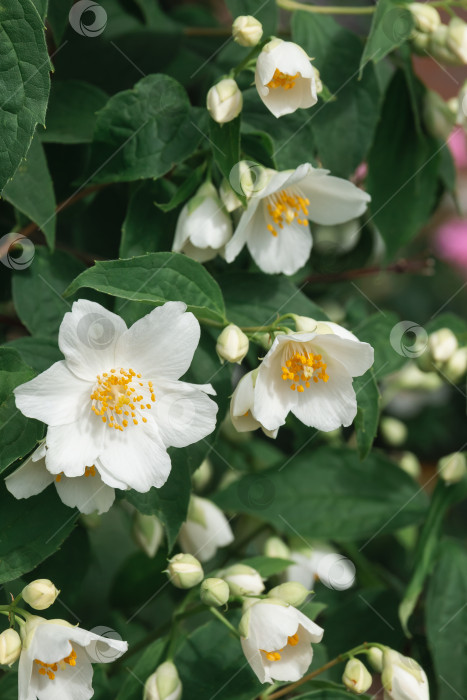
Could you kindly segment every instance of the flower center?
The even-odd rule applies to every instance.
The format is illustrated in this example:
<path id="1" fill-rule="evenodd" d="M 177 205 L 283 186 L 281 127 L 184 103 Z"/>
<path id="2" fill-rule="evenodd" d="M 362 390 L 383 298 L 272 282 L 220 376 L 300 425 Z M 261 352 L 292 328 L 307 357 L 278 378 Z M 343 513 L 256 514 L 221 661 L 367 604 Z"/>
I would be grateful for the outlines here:
<path id="1" fill-rule="evenodd" d="M 296 351 L 285 363 L 282 367 L 282 379 L 285 381 L 291 381 L 290 390 L 296 390 L 301 393 L 305 391 L 305 388 L 310 388 L 310 380 L 312 379 L 314 383 L 318 383 L 320 379 L 326 383 L 329 377 L 326 371 L 327 365 L 322 360 L 322 356 L 304 351 Z"/>
<path id="2" fill-rule="evenodd" d="M 97 381 L 91 394 L 92 403 L 91 408 L 95 415 L 101 417 L 102 421 L 111 427 L 121 431 L 132 421 L 134 425 L 138 425 L 137 415 L 142 411 L 152 409 L 152 402 L 156 401 L 152 381 L 145 382 L 141 381 L 141 374 L 137 374 L 133 369 L 126 370 L 121 368 L 118 370 L 114 369 L 97 376 Z M 141 417 L 144 424 L 148 421 L 145 417 Z"/>
<path id="3" fill-rule="evenodd" d="M 282 190 L 271 195 L 267 199 L 267 209 L 273 223 L 268 223 L 267 228 L 273 236 L 279 235 L 275 227 L 283 228 L 285 223 L 289 225 L 295 221 L 299 224 L 308 226 L 308 211 L 309 199 L 287 190 Z"/>
<path id="4" fill-rule="evenodd" d="M 60 670 L 65 670 L 67 665 L 72 667 L 76 666 L 76 662 L 77 656 L 76 652 L 72 650 L 71 654 L 63 659 L 57 662 L 52 664 L 48 664 L 41 661 L 37 659 L 34 660 L 35 664 L 38 665 L 38 673 L 43 676 L 47 675 L 50 680 L 55 680 L 55 673 Z"/>
<path id="5" fill-rule="evenodd" d="M 283 72 L 276 68 L 274 75 L 270 82 L 265 86 L 271 89 L 275 89 L 280 87 L 286 90 L 292 89 L 295 85 L 296 81 L 300 74 L 298 72 L 292 76 L 288 74 Z"/>
<path id="6" fill-rule="evenodd" d="M 266 659 L 269 661 L 279 661 L 281 658 L 281 652 L 285 649 L 281 649 L 277 651 L 270 651 L 270 652 L 260 649 L 261 652 L 265 654 Z M 299 643 L 299 636 L 297 632 L 292 636 L 288 637 L 288 641 L 287 644 L 293 647 Z"/>

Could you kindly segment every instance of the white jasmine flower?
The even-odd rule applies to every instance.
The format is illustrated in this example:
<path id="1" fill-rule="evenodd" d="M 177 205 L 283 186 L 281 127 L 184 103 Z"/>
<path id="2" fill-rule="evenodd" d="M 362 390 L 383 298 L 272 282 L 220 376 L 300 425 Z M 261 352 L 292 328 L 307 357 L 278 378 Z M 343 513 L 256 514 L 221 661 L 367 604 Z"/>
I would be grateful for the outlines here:
<path id="1" fill-rule="evenodd" d="M 98 471 L 94 465 L 86 467 L 83 475 L 70 478 L 61 473 L 55 475 L 48 471 L 46 465 L 46 448 L 44 443 L 31 454 L 21 466 L 5 479 L 5 484 L 9 492 L 17 499 L 28 498 L 40 493 L 53 483 L 62 502 L 69 507 L 77 507 L 83 514 L 89 514 L 96 511 L 101 514 L 109 510 L 115 499 L 115 489 L 103 482 Z"/>
<path id="2" fill-rule="evenodd" d="M 306 425 L 327 432 L 334 430 L 342 426 L 349 426 L 355 418 L 357 407 L 356 395 L 352 383 L 353 377 L 362 375 L 373 365 L 374 355 L 373 349 L 369 344 L 360 342 L 354 335 L 337 324 L 331 322 L 320 325 L 316 332 L 300 332 L 277 336 L 272 346 L 259 367 L 255 387 L 253 413 L 256 419 L 269 430 L 275 430 L 285 423 L 287 415 L 291 412 Z"/>
<path id="3" fill-rule="evenodd" d="M 40 420 L 48 425 L 45 458 L 47 470 L 53 474 L 71 477 L 84 476 L 89 465 L 95 465 L 103 482 L 113 488 L 133 488 L 141 492 L 164 485 L 172 468 L 167 447 L 183 447 L 202 439 L 214 430 L 217 406 L 204 392 L 213 393 L 211 385 L 199 386 L 178 380 L 189 368 L 200 337 L 199 323 L 182 302 L 169 302 L 155 309 L 128 329 L 122 319 L 94 302 L 80 299 L 64 317 L 59 334 L 59 346 L 65 357 L 37 377 L 15 389 L 16 405 L 26 416 Z"/>
<path id="4" fill-rule="evenodd" d="M 176 252 L 183 252 L 189 257 L 202 263 L 212 259 L 219 253 L 223 251 L 224 246 L 230 239 L 232 235 L 232 223 L 214 186 L 207 181 L 200 187 L 195 195 L 183 208 L 178 218 L 172 250 Z"/>
<path id="5" fill-rule="evenodd" d="M 255 386 L 257 374 L 257 369 L 246 374 L 241 378 L 236 387 L 232 396 L 230 406 L 230 414 L 233 425 L 238 432 L 246 432 L 253 431 L 261 427 L 263 431 L 268 437 L 275 438 L 279 429 L 271 430 L 267 430 L 256 418 L 253 412 L 255 392 Z"/>
<path id="6" fill-rule="evenodd" d="M 23 643 L 18 670 L 18 700 L 88 700 L 95 694 L 92 687 L 93 663 L 104 663 L 116 660 L 127 650 L 128 646 L 126 642 L 100 636 L 92 632 L 71 625 L 63 620 L 47 620 L 32 615 L 20 630 Z"/>
<path id="7" fill-rule="evenodd" d="M 218 548 L 226 546 L 232 542 L 234 538 L 229 522 L 222 511 L 213 503 L 207 499 L 192 495 L 190 502 L 187 519 L 182 525 L 179 534 L 179 541 L 182 549 L 190 554 L 194 555 L 202 562 L 209 560 L 214 556 Z"/>
<path id="8" fill-rule="evenodd" d="M 243 213 L 233 236 L 226 246 L 224 255 L 228 263 L 232 262 L 246 245 L 254 260 L 261 270 L 269 274 L 280 273 L 291 275 L 304 266 L 310 255 L 312 244 L 309 220 L 321 225 L 335 225 L 357 218 L 366 210 L 370 196 L 347 180 L 329 175 L 329 171 L 315 168 L 306 162 L 293 171 L 268 171 L 265 177 L 266 184 L 255 192 L 248 202 L 248 207 Z"/>
<path id="9" fill-rule="evenodd" d="M 312 660 L 313 654 L 311 643 L 321 642 L 324 630 L 295 608 L 278 600 L 261 600 L 251 605 L 242 618 L 239 629 L 241 636 L 241 645 L 246 658 L 260 682 L 287 681 L 297 681 L 305 674 Z"/>
<path id="10" fill-rule="evenodd" d="M 303 49 L 293 42 L 288 42 L 275 38 L 264 47 L 258 58 L 256 67 L 255 78 L 256 87 L 260 97 L 268 109 L 277 117 L 294 112 L 299 108 L 308 108 L 317 103 L 317 97 L 314 71 L 309 58 Z"/>
<path id="11" fill-rule="evenodd" d="M 384 689 L 384 700 L 429 700 L 429 686 L 426 674 L 420 665 L 413 658 L 406 657 L 391 649 L 387 648 L 383 653 L 382 682 Z"/>

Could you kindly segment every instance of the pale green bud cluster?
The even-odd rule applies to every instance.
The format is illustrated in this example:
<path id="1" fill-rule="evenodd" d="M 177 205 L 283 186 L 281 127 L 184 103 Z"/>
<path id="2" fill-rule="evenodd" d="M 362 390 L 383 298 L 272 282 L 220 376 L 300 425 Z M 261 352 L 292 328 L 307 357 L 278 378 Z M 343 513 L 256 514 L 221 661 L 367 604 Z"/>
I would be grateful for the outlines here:
<path id="1" fill-rule="evenodd" d="M 459 482 L 464 479 L 464 478 L 467 473 L 467 462 L 465 454 L 460 452 L 456 452 L 446 456 L 439 460 L 437 467 L 439 476 L 448 484 L 454 484 Z"/>
<path id="2" fill-rule="evenodd" d="M 366 692 L 372 685 L 372 677 L 371 675 L 363 663 L 358 658 L 352 658 L 347 663 L 342 678 L 342 682 L 351 693 L 356 694 L 361 694 Z"/>
<path id="3" fill-rule="evenodd" d="M 166 661 L 159 666 L 156 670 L 147 680 L 145 684 L 144 691 L 143 700 L 180 700 L 182 693 L 182 684 L 179 677 L 176 666 L 170 661 Z"/>
<path id="4" fill-rule="evenodd" d="M 192 555 L 185 553 L 180 553 L 173 556 L 169 561 L 167 571 L 170 581 L 175 587 L 183 589 L 188 589 L 200 584 L 204 577 L 203 569 L 199 561 Z"/>
<path id="5" fill-rule="evenodd" d="M 242 93 L 234 79 L 230 78 L 225 78 L 211 88 L 208 93 L 206 105 L 209 113 L 214 121 L 223 124 L 231 121 L 237 117 L 242 110 L 243 104 L 243 98 Z"/>
<path id="6" fill-rule="evenodd" d="M 418 359 L 418 366 L 425 372 L 437 371 L 442 378 L 452 383 L 456 383 L 463 379 L 467 372 L 467 347 L 459 347 L 458 341 L 456 336 L 452 330 L 448 328 L 442 328 L 429 335 L 426 349 Z"/>
<path id="7" fill-rule="evenodd" d="M 253 47 L 257 45 L 261 39 L 263 34 L 263 28 L 261 22 L 251 15 L 244 15 L 236 17 L 232 25 L 232 34 L 235 42 L 244 47 Z"/>
<path id="8" fill-rule="evenodd" d="M 20 635 L 13 629 L 5 629 L 0 635 L 0 665 L 4 665 L 11 666 L 20 656 L 22 645 Z"/>
<path id="9" fill-rule="evenodd" d="M 206 605 L 210 607 L 218 607 L 226 605 L 229 599 L 230 591 L 228 583 L 220 578 L 206 578 L 201 585 L 200 593 L 201 601 Z"/>
<path id="10" fill-rule="evenodd" d="M 236 363 L 240 364 L 248 352 L 249 346 L 249 340 L 245 333 L 237 326 L 233 324 L 228 324 L 223 330 L 218 337 L 216 347 L 216 351 L 222 362 L 225 360 L 231 363 Z"/>

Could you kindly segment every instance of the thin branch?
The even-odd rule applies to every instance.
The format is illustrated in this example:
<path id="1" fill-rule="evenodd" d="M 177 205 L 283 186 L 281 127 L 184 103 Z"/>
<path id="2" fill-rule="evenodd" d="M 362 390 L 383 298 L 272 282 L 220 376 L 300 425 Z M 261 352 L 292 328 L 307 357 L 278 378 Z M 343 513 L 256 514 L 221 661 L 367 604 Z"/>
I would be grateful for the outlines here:
<path id="1" fill-rule="evenodd" d="M 373 266 L 333 273 L 316 274 L 306 277 L 302 284 L 310 284 L 329 283 L 347 281 L 358 278 L 370 276 L 382 273 L 405 274 L 415 274 L 432 275 L 435 262 L 433 258 L 426 257 L 411 260 L 401 259 L 387 266 Z"/>

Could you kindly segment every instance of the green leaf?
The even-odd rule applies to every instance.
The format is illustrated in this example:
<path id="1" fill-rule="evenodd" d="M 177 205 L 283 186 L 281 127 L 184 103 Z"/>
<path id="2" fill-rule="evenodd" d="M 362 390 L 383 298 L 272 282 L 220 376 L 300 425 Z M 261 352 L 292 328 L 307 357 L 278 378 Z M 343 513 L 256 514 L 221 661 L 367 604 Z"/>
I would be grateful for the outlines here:
<path id="1" fill-rule="evenodd" d="M 414 27 L 414 22 L 411 14 L 403 0 L 379 0 L 377 4 L 369 34 L 361 60 L 361 70 L 370 61 L 376 62 L 380 61 L 390 52 L 408 40 Z"/>
<path id="2" fill-rule="evenodd" d="M 22 336 L 8 343 L 6 347 L 14 350 L 18 352 L 24 362 L 38 373 L 43 372 L 56 362 L 64 358 L 59 349 L 56 340 L 49 338 Z"/>
<path id="3" fill-rule="evenodd" d="M 164 661 L 165 640 L 159 639 L 148 645 L 143 654 L 138 661 L 133 667 L 129 673 L 118 694 L 115 700 L 140 700 L 142 696 L 142 689 L 146 680 L 156 669 L 158 665 Z"/>
<path id="4" fill-rule="evenodd" d="M 184 689 L 184 695 L 188 698 L 213 698 L 218 697 L 224 700 L 251 700 L 261 692 L 262 687 L 246 662 L 238 639 L 217 621 L 213 621 L 198 628 L 187 637 L 175 656 L 175 661 Z"/>
<path id="5" fill-rule="evenodd" d="M 261 2 L 257 0 L 226 0 L 226 4 L 234 19 L 238 16 L 243 15 L 252 15 L 263 24 L 263 40 L 269 36 L 275 34 L 277 30 L 278 16 L 278 8 L 274 0 L 268 0 Z"/>
<path id="6" fill-rule="evenodd" d="M 432 498 L 429 510 L 420 535 L 414 555 L 414 563 L 411 577 L 399 607 L 399 615 L 402 626 L 407 636 L 411 636 L 407 624 L 421 594 L 426 579 L 434 566 L 438 547 L 442 532 L 443 521 L 448 510 L 453 504 L 462 500 L 467 494 L 467 483 L 463 482 L 453 485 L 447 485 L 441 478 L 437 483 Z"/>
<path id="7" fill-rule="evenodd" d="M 403 72 L 399 70 L 392 80 L 386 95 L 382 115 L 368 159 L 369 170 L 367 188 L 372 197 L 371 207 L 372 219 L 380 231 L 386 245 L 388 258 L 393 257 L 400 247 L 410 241 L 427 221 L 434 205 L 437 191 L 440 160 L 440 148 L 436 139 L 425 135 L 418 135 L 415 125 L 410 96 Z"/>
<path id="8" fill-rule="evenodd" d="M 30 380 L 35 376 L 35 372 L 23 362 L 19 354 L 15 350 L 4 347 L 0 347 L 0 354 L 0 472 L 4 471 L 8 466 L 18 459 L 23 457 L 31 451 L 42 437 L 44 430 L 42 423 L 25 417 L 16 407 L 12 392 L 14 388 Z"/>
<path id="9" fill-rule="evenodd" d="M 62 294 L 70 283 L 85 267 L 69 254 L 59 251 L 52 254 L 42 247 L 37 248 L 33 264 L 28 269 L 14 273 L 12 286 L 14 303 L 18 316 L 31 334 L 46 337 L 56 337 L 64 314 L 71 309 L 70 301 L 63 298 Z"/>
<path id="10" fill-rule="evenodd" d="M 131 300 L 148 302 L 159 305 L 169 301 L 184 301 L 189 309 L 199 318 L 223 322 L 225 314 L 223 298 L 219 287 L 202 265 L 181 254 L 165 252 L 150 254 L 133 258 L 99 262 L 78 276 L 65 292 L 66 297 L 83 287 L 88 287 L 118 297 Z"/>
<path id="11" fill-rule="evenodd" d="M 314 318 L 318 320 L 327 320 L 326 316 L 322 310 L 302 293 L 297 288 L 290 280 L 285 277 L 267 275 L 259 273 L 232 272 L 223 274 L 219 279 L 227 309 L 227 314 L 229 321 L 242 326 L 259 325 L 270 325 L 281 315 L 288 313 L 293 313 Z"/>
<path id="12" fill-rule="evenodd" d="M 115 182 L 160 177 L 170 170 L 173 166 L 188 157 L 196 148 L 201 135 L 195 124 L 187 94 L 182 86 L 170 76 L 157 74 L 147 76 L 138 82 L 132 90 L 123 91 L 111 97 L 104 108 L 98 112 L 94 136 L 90 168 L 94 182 Z"/>
<path id="13" fill-rule="evenodd" d="M 155 205 L 164 212 L 169 212 L 185 202 L 195 191 L 201 183 L 203 174 L 205 170 L 205 163 L 203 163 L 189 175 L 175 191 L 170 201 L 165 203 L 159 202 L 154 202 Z"/>
<path id="14" fill-rule="evenodd" d="M 219 124 L 212 119 L 210 121 L 210 142 L 214 159 L 223 175 L 227 181 L 231 180 L 233 168 L 240 162 L 240 129 L 241 117 L 237 118 L 225 124 Z M 246 197 L 237 190 L 237 195 L 242 202 L 246 205 Z"/>
<path id="15" fill-rule="evenodd" d="M 426 605 L 426 616 L 428 643 L 430 647 L 438 681 L 438 700 L 452 700 L 464 694 L 467 686 L 467 667 L 465 660 L 467 653 L 467 605 L 467 554 L 463 546 L 454 542 L 444 541 L 441 550 L 441 559 L 430 582 Z"/>
<path id="16" fill-rule="evenodd" d="M 0 6 L 0 39 L 2 68 L 0 79 L 0 191 L 14 174 L 28 150 L 38 123 L 44 123 L 50 85 L 49 72 L 50 64 L 45 40 L 43 23 L 34 5 L 31 0 L 10 0 Z"/>
<path id="17" fill-rule="evenodd" d="M 108 99 L 108 95 L 100 89 L 86 82 L 75 80 L 53 80 L 47 113 L 45 129 L 40 131 L 41 142 L 64 143 L 70 144 L 77 143 L 87 143 L 92 141 L 96 120 L 96 112 L 104 107 Z"/>
<path id="18" fill-rule="evenodd" d="M 263 556 L 256 556 L 245 559 L 240 562 L 253 568 L 259 572 L 262 577 L 267 579 L 276 574 L 280 573 L 290 566 L 294 564 L 294 562 L 290 560 L 280 558 Z"/>
<path id="19" fill-rule="evenodd" d="M 37 135 L 32 142 L 25 160 L 20 164 L 13 177 L 5 186 L 2 195 L 10 203 L 35 223 L 43 231 L 49 248 L 53 250 L 55 242 L 56 214 L 55 212 L 56 204 L 53 185 L 43 148 Z"/>
<path id="20" fill-rule="evenodd" d="M 368 65 L 360 79 L 358 75 L 362 48 L 360 39 L 329 17 L 325 17 L 305 12 L 296 12 L 292 20 L 292 37 L 309 55 L 315 57 L 313 63 L 320 72 L 320 76 L 335 98 L 310 110 L 309 116 L 301 119 L 310 119 L 319 157 L 324 167 L 329 168 L 334 176 L 349 177 L 365 158 L 372 142 L 380 110 L 380 89 L 373 65 Z M 303 135 L 297 134 L 298 140 L 303 141 Z"/>
<path id="21" fill-rule="evenodd" d="M 354 379 L 354 387 L 357 399 L 357 413 L 354 424 L 356 433 L 358 452 L 361 459 L 365 459 L 370 451 L 378 428 L 380 408 L 380 395 L 373 371 L 371 370 L 364 375 Z"/>
<path id="22" fill-rule="evenodd" d="M 369 343 L 375 350 L 375 361 L 372 369 L 377 380 L 398 370 L 411 359 L 410 349 L 414 341 L 410 337 L 406 338 L 407 331 L 396 314 L 386 311 L 382 311 L 368 317 L 355 332 L 360 341 Z"/>
<path id="23" fill-rule="evenodd" d="M 77 510 L 68 508 L 62 504 L 54 488 L 49 488 L 41 494 L 28 499 L 17 500 L 7 492 L 5 485 L 0 484 L 0 584 L 14 580 L 33 569 L 56 551 L 61 546 L 72 530 L 79 514 Z"/>
<path id="24" fill-rule="evenodd" d="M 381 454 L 372 452 L 362 463 L 355 452 L 348 449 L 323 447 L 312 451 L 304 450 L 286 461 L 282 468 L 275 466 L 258 474 L 245 476 L 216 495 L 215 500 L 222 509 L 254 515 L 271 524 L 280 532 L 292 534 L 299 532 L 302 537 L 331 539 L 342 541 L 363 538 L 373 539 L 377 534 L 390 532 L 420 521 L 426 511 L 426 497 L 408 475 Z"/>

